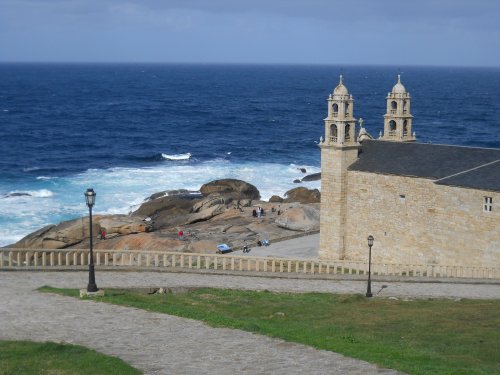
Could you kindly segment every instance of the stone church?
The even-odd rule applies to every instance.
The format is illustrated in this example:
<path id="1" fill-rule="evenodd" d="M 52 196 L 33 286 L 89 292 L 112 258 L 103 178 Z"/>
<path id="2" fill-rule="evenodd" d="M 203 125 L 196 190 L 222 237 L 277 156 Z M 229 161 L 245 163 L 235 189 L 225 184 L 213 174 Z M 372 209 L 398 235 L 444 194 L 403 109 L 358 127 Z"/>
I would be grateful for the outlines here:
<path id="1" fill-rule="evenodd" d="M 418 143 L 412 129 L 411 98 L 399 78 L 387 97 L 387 110 L 384 116 L 384 127 L 378 138 L 374 139 L 365 130 L 360 119 L 360 128 L 357 132 L 353 96 L 349 93 L 340 76 L 340 82 L 327 99 L 328 113 L 325 122 L 325 137 L 320 139 L 321 159 L 321 195 L 320 254 L 321 259 L 366 261 L 368 253 L 367 236 L 373 234 L 375 241 L 372 251 L 372 262 L 411 264 L 436 264 L 440 265 L 496 267 L 500 266 L 500 149 L 494 149 Z"/>

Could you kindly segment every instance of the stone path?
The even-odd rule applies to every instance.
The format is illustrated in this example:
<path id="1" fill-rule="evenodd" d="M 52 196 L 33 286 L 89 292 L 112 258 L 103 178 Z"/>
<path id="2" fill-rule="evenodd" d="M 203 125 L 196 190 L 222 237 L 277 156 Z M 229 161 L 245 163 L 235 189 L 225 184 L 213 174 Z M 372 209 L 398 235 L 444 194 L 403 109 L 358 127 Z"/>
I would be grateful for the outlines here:
<path id="1" fill-rule="evenodd" d="M 35 289 L 43 285 L 76 288 L 84 287 L 88 280 L 87 272 L 0 272 L 0 338 L 74 343 L 93 348 L 106 354 L 117 356 L 148 374 L 371 374 L 398 374 L 392 370 L 377 369 L 374 365 L 337 354 L 237 330 L 212 328 L 197 321 L 129 308 L 47 294 L 37 293 Z M 203 275 L 196 274 L 130 272 L 97 272 L 97 285 L 102 288 L 144 286 L 207 286 L 246 289 L 264 289 L 280 291 L 312 291 L 346 293 L 364 292 L 366 283 L 357 281 L 278 279 L 241 276 Z M 479 298 L 500 298 L 499 285 L 392 283 L 384 283 L 388 287 L 381 289 L 381 283 L 374 282 L 372 290 L 386 296 L 411 297 L 444 296 L 456 298 L 468 297 Z"/>

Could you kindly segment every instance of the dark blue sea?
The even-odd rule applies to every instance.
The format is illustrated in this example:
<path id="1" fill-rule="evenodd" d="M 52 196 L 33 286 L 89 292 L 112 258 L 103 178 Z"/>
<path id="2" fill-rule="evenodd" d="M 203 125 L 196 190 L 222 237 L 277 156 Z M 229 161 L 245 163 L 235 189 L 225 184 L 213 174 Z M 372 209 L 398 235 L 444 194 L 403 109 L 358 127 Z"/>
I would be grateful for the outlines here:
<path id="1" fill-rule="evenodd" d="M 326 115 L 326 99 L 338 82 L 338 75 L 343 73 L 345 84 L 354 98 L 354 116 L 363 118 L 366 129 L 375 136 L 382 130 L 387 94 L 395 83 L 398 72 L 412 99 L 413 128 L 419 142 L 500 148 L 500 68 L 452 68 L 357 66 L 215 65 L 117 64 L 0 64 L 0 245 L 6 245 L 45 225 L 87 214 L 83 191 L 92 186 L 97 193 L 96 213 L 128 213 L 153 192 L 181 188 L 196 190 L 204 183 L 217 178 L 239 178 L 257 185 L 264 199 L 297 186 L 293 180 L 304 176 L 298 168 L 306 168 L 308 173 L 318 172 L 320 165 L 318 141 L 324 133 L 323 119 Z M 305 186 L 319 189 L 319 182 L 308 182 Z"/>

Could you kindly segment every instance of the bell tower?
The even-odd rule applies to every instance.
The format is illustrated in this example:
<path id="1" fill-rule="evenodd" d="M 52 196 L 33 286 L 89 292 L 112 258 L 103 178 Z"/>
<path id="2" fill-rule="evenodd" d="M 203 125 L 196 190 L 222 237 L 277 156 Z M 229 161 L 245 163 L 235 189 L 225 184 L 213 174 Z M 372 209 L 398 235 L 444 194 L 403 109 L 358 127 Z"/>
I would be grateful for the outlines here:
<path id="1" fill-rule="evenodd" d="M 324 120 L 325 124 L 325 140 L 321 136 L 319 146 L 321 150 L 321 210 L 320 233 L 320 258 L 327 259 L 343 259 L 345 255 L 345 227 L 347 211 L 347 169 L 357 158 L 360 145 L 357 141 L 355 125 L 356 120 L 353 116 L 353 99 L 344 85 L 342 74 L 339 83 L 327 100 L 328 107 L 327 116 Z"/>
<path id="2" fill-rule="evenodd" d="M 400 79 L 400 75 L 398 75 L 398 81 L 387 97 L 387 111 L 384 117 L 384 132 L 381 138 L 383 140 L 406 142 L 412 142 L 416 140 L 415 133 L 412 133 L 412 120 L 413 116 L 410 113 L 410 95 L 402 84 Z"/>
<path id="3" fill-rule="evenodd" d="M 325 120 L 325 141 L 331 145 L 344 146 L 356 145 L 355 130 L 355 119 L 353 116 L 353 100 L 352 95 L 349 95 L 347 89 L 343 84 L 343 77 L 341 74 L 339 83 L 327 100 L 328 104 L 328 114 Z"/>

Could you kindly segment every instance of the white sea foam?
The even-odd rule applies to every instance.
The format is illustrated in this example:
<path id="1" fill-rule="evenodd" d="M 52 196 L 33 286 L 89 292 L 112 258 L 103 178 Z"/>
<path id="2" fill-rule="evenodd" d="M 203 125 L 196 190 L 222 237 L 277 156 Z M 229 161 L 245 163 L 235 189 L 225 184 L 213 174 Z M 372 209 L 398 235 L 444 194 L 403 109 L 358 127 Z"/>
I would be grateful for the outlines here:
<path id="1" fill-rule="evenodd" d="M 19 199 L 40 198 L 46 198 L 51 197 L 55 194 L 53 192 L 47 189 L 39 189 L 41 190 L 31 191 L 32 190 L 25 191 L 17 190 L 11 191 L 4 196 L 6 198 L 10 198 L 14 199 L 15 198 Z"/>
<path id="2" fill-rule="evenodd" d="M 0 199 L 0 247 L 15 242 L 24 236 L 50 223 L 56 224 L 62 221 L 82 216 L 89 215 L 83 193 L 87 188 L 92 187 L 97 194 L 93 211 L 97 214 L 126 214 L 137 209 L 151 194 L 161 191 L 181 189 L 197 192 L 203 184 L 217 179 L 234 178 L 249 182 L 257 187 L 261 194 L 261 199 L 267 200 L 273 195 L 283 196 L 286 191 L 298 186 L 304 186 L 312 189 L 320 187 L 320 181 L 305 182 L 300 184 L 292 183 L 296 179 L 302 179 L 305 175 L 320 172 L 319 167 L 303 165 L 264 163 L 233 163 L 223 158 L 202 163 L 179 164 L 165 163 L 155 167 L 139 168 L 113 168 L 104 170 L 92 169 L 80 174 L 48 180 L 42 179 L 33 179 L 32 186 L 19 188 L 12 187 L 6 188 L 0 181 L 0 191 L 21 192 L 32 195 Z M 307 174 L 302 173 L 299 168 L 306 168 Z"/>
<path id="3" fill-rule="evenodd" d="M 51 197 L 55 194 L 53 192 L 47 189 L 40 189 L 42 190 L 32 191 L 28 191 L 26 192 L 32 196 L 32 197 L 41 198 L 46 198 Z"/>
<path id="4" fill-rule="evenodd" d="M 171 161 L 182 160 L 189 160 L 192 155 L 192 154 L 188 152 L 189 153 L 179 154 L 174 154 L 170 155 L 163 153 L 162 152 L 162 157 L 167 160 L 173 160 Z"/>
<path id="5" fill-rule="evenodd" d="M 24 171 L 22 172 L 26 172 L 35 171 L 41 169 L 40 167 L 26 167 L 22 169 Z"/>

